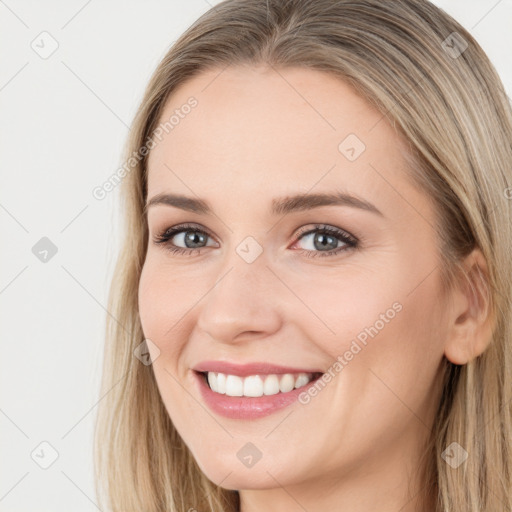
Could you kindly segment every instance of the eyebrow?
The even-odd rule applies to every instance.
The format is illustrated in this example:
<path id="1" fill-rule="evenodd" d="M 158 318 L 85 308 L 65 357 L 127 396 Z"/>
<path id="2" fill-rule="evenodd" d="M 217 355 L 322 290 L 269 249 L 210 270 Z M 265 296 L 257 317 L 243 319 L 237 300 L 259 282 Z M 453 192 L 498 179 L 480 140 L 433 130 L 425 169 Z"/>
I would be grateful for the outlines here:
<path id="1" fill-rule="evenodd" d="M 384 217 L 381 211 L 373 204 L 363 199 L 347 193 L 342 192 L 329 194 L 301 194 L 277 198 L 272 201 L 271 214 L 276 216 L 286 214 L 297 211 L 303 211 L 324 206 L 345 206 L 364 210 L 378 215 Z M 163 193 L 156 195 L 149 200 L 145 206 L 144 212 L 147 212 L 150 207 L 158 205 L 163 205 L 172 206 L 187 211 L 199 214 L 208 215 L 212 214 L 213 210 L 207 201 L 197 198 L 174 194 Z"/>

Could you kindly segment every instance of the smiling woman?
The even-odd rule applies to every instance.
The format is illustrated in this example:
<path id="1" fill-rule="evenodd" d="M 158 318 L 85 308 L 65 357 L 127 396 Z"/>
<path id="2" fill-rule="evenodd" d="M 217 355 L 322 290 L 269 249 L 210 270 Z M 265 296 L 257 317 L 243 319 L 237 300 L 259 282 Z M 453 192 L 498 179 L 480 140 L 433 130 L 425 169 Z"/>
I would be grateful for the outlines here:
<path id="1" fill-rule="evenodd" d="M 478 43 L 454 20 L 426 0 L 383 2 L 376 0 L 227 0 L 210 9 L 173 45 L 153 75 L 136 116 L 125 153 L 130 156 L 144 146 L 150 149 L 123 181 L 125 238 L 111 287 L 102 394 L 96 432 L 97 493 L 103 507 L 116 511 L 297 511 L 336 510 L 393 512 L 493 512 L 512 509 L 512 209 L 512 112 L 501 81 Z M 171 131 L 164 123 L 181 112 Z M 192 97 L 195 107 L 184 110 Z"/>

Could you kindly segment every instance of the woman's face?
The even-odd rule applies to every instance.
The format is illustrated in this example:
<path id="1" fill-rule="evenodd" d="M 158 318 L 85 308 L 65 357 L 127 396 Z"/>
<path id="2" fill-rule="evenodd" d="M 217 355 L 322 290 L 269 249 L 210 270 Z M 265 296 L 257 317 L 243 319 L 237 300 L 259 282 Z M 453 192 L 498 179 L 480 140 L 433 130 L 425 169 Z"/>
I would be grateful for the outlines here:
<path id="1" fill-rule="evenodd" d="M 432 202 L 409 182 L 403 154 L 404 145 L 387 120 L 342 81 L 320 72 L 303 69 L 270 70 L 265 68 L 234 67 L 209 71 L 190 80 L 173 94 L 160 121 L 169 124 L 158 132 L 148 163 L 148 248 L 139 288 L 140 319 L 154 360 L 153 368 L 160 393 L 171 420 L 206 475 L 217 484 L 229 489 L 263 489 L 298 486 L 378 474 L 383 482 L 415 466 L 419 448 L 429 431 L 439 393 L 438 381 L 446 334 Z M 212 391 L 194 368 L 227 374 L 228 395 Z M 316 382 L 295 381 L 298 371 L 326 373 Z M 183 231 L 171 235 L 166 242 L 156 243 L 155 238 L 180 225 Z M 252 363 L 265 363 L 280 367 L 235 367 Z M 232 363 L 232 368 L 214 366 L 215 362 Z M 244 382 L 243 375 L 260 375 Z M 171 194 L 189 199 L 163 198 Z"/>

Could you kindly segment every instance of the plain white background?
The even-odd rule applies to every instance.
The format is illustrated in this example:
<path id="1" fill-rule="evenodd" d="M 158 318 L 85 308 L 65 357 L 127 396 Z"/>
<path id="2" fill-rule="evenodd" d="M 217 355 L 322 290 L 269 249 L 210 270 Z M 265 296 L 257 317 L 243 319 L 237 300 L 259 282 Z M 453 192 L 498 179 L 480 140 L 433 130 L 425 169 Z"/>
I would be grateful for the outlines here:
<path id="1" fill-rule="evenodd" d="M 118 193 L 111 193 L 102 202 L 93 197 L 92 190 L 103 183 L 121 164 L 121 147 L 149 76 L 174 40 L 212 4 L 204 0 L 101 1 L 96 0 L 38 1 L 0 0 L 0 106 L 0 149 L 1 161 L 0 222 L 2 237 L 0 275 L 1 346 L 0 391 L 0 511 L 98 511 L 94 496 L 92 464 L 92 432 L 97 403 L 108 287 L 119 239 L 116 227 Z M 511 97 L 512 90 L 512 0 L 439 0 L 434 1 L 463 24 L 475 37 L 493 61 Z M 53 256 L 50 249 L 45 263 L 32 252 L 35 245 L 46 236 L 57 251 Z M 46 59 L 39 54 L 50 49 L 58 43 L 56 51 Z"/>

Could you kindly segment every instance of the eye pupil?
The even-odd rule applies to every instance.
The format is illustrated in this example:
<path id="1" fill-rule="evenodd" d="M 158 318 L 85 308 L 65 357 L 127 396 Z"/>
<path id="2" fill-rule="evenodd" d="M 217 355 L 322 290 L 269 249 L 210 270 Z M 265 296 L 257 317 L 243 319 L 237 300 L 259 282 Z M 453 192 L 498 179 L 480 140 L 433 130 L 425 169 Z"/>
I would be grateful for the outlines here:
<path id="1" fill-rule="evenodd" d="M 336 249 L 338 240 L 335 237 L 321 233 L 317 233 L 315 236 L 314 243 L 315 249 L 321 250 L 326 248 L 330 250 Z M 329 247 L 330 244 L 333 247 Z"/>
<path id="2" fill-rule="evenodd" d="M 204 234 L 193 231 L 189 231 L 185 233 L 185 244 L 186 244 L 188 248 L 196 248 L 197 246 L 201 247 L 200 243 L 204 243 L 205 239 L 205 235 Z M 193 245 L 190 246 L 189 243 Z"/>

